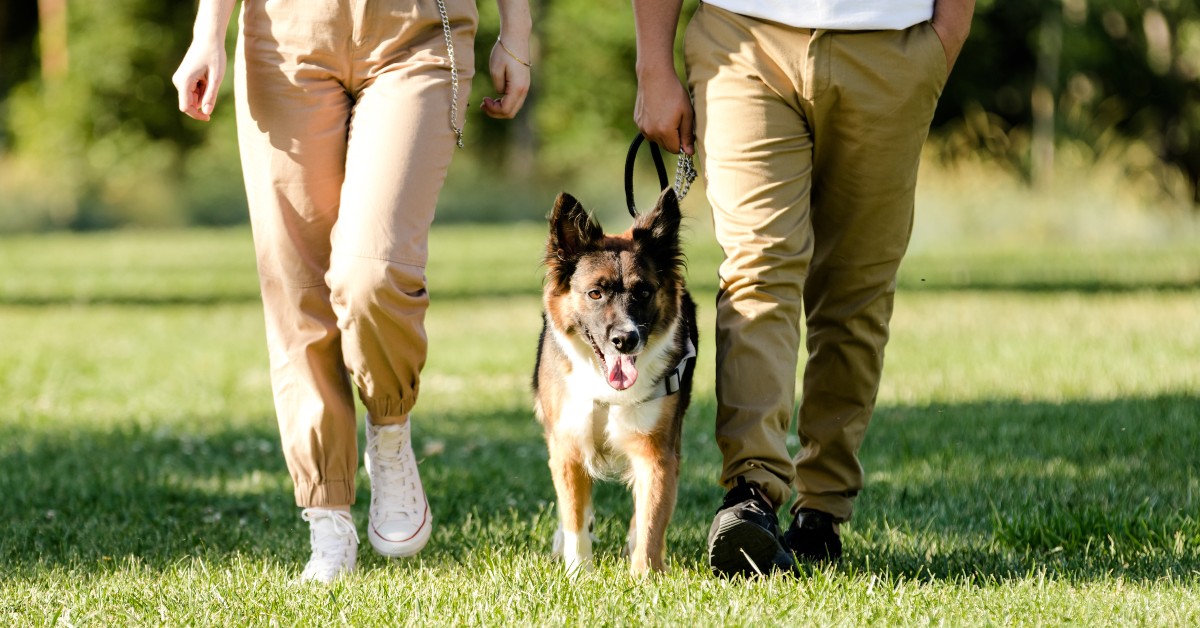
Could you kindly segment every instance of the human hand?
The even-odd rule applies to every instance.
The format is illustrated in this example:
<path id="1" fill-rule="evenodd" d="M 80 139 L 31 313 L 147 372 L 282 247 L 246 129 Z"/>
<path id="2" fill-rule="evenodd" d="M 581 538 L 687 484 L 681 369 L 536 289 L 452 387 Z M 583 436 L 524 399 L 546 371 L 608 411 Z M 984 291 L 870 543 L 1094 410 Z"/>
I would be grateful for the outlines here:
<path id="1" fill-rule="evenodd" d="M 493 47 L 489 61 L 489 71 L 495 88 L 500 98 L 484 97 L 480 108 L 490 117 L 500 119 L 512 119 L 522 107 L 529 90 L 531 79 L 531 70 L 528 38 L 512 38 L 507 43 L 501 36 Z"/>
<path id="2" fill-rule="evenodd" d="M 197 120 L 208 121 L 215 107 L 219 87 L 226 71 L 227 59 L 223 42 L 197 41 L 192 43 L 179 67 L 172 77 L 172 81 L 178 92 L 178 105 L 180 111 Z"/>
<path id="3" fill-rule="evenodd" d="M 672 67 L 655 74 L 639 75 L 634 115 L 635 123 L 646 138 L 672 153 L 694 155 L 694 111 L 689 95 L 674 72 Z"/>

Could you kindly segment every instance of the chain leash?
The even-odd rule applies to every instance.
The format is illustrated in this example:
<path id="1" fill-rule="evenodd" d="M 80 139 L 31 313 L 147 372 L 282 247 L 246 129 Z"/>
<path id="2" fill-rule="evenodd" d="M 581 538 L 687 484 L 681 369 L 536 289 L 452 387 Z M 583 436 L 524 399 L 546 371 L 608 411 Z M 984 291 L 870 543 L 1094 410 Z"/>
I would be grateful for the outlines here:
<path id="1" fill-rule="evenodd" d="M 449 19 L 444 0 L 436 0 L 442 22 L 443 32 L 448 53 L 451 75 L 452 97 L 450 116 L 450 125 L 456 136 L 456 143 L 459 148 L 463 148 L 463 129 L 457 125 L 458 113 L 459 84 L 455 53 Z"/>
<path id="2" fill-rule="evenodd" d="M 685 198 L 693 182 L 697 176 L 697 172 L 694 167 L 692 156 L 681 151 L 678 157 L 674 183 L 674 188 L 678 199 L 681 201 Z"/>

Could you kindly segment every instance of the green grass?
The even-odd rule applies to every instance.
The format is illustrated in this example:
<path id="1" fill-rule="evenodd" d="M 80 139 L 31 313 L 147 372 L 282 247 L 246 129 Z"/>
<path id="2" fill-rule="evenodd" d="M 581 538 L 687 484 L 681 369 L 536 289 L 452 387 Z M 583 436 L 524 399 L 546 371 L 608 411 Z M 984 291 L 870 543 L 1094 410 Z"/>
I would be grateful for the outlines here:
<path id="1" fill-rule="evenodd" d="M 701 309 L 702 343 L 694 401 L 687 420 L 679 505 L 669 533 L 671 572 L 646 581 L 631 578 L 618 556 L 631 506 L 623 486 L 598 487 L 598 570 L 573 582 L 548 555 L 556 515 L 543 445 L 527 388 L 539 326 L 542 225 L 438 227 L 431 245 L 431 353 L 413 425 L 437 525 L 430 546 L 416 559 L 389 562 L 362 548 L 359 575 L 329 588 L 291 584 L 307 554 L 307 532 L 297 514 L 277 440 L 249 233 L 243 230 L 20 237 L 0 240 L 0 516 L 0 620 L 8 625 L 225 624 L 818 625 L 1197 625 L 1200 613 L 1200 245 L 1077 249 L 969 248 L 917 251 L 905 262 L 878 411 L 861 454 L 869 482 L 845 531 L 847 560 L 799 579 L 717 580 L 704 568 L 704 538 L 717 501 L 719 457 L 711 433 L 713 409 L 711 319 L 718 253 L 700 219 L 688 231 L 689 276 Z M 368 486 L 360 476 L 356 518 L 363 524 Z"/>

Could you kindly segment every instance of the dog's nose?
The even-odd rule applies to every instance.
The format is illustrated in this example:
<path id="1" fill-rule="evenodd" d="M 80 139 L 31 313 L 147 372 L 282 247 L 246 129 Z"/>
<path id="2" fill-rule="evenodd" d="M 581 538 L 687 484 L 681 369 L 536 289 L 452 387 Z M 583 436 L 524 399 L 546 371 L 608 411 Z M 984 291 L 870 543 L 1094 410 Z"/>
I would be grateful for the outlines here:
<path id="1" fill-rule="evenodd" d="M 610 341 L 616 350 L 623 352 L 629 351 L 635 348 L 640 340 L 639 335 L 636 329 L 628 330 L 614 330 L 611 336 Z"/>

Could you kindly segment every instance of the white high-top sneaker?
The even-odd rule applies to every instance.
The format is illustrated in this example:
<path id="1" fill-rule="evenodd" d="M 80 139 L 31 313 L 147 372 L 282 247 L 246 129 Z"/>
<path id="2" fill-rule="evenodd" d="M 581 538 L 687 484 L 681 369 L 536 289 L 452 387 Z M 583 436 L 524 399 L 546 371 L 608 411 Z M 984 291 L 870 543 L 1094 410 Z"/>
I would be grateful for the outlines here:
<path id="1" fill-rule="evenodd" d="M 375 426 L 368 416 L 365 464 L 371 485 L 371 501 L 369 513 L 368 537 L 371 544 L 380 554 L 391 557 L 405 557 L 414 555 L 422 549 L 430 538 L 432 527 L 432 516 L 420 478 L 410 436 L 410 421 L 400 425 Z"/>
<path id="2" fill-rule="evenodd" d="M 307 508 L 301 514 L 302 518 L 310 523 L 310 543 L 312 551 L 311 557 L 300 576 L 300 581 L 314 581 L 327 584 L 342 576 L 353 572 L 356 567 L 356 561 L 358 538 L 354 523 L 349 513 L 344 511 L 321 508 Z"/>

